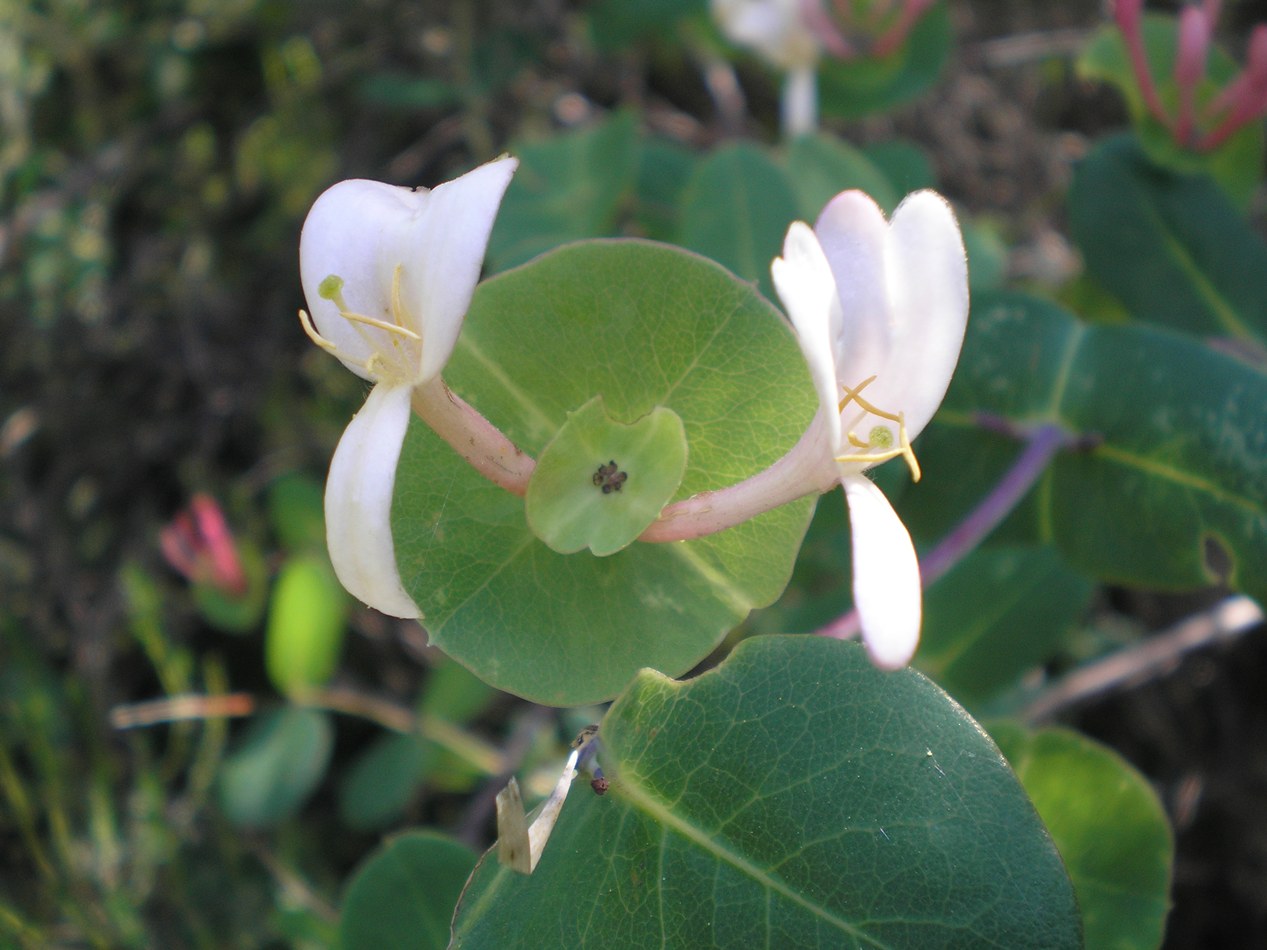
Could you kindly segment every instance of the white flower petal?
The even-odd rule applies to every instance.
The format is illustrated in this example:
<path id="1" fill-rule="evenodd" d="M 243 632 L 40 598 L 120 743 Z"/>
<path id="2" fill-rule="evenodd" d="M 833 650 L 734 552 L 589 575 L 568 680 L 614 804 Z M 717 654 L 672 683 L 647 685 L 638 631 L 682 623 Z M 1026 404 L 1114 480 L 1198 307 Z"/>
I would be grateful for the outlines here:
<path id="1" fill-rule="evenodd" d="M 821 412 L 827 427 L 833 452 L 840 451 L 842 436 L 838 403 L 840 391 L 837 379 L 836 358 L 833 346 L 833 324 L 839 324 L 839 310 L 835 280 L 827 259 L 813 231 L 804 222 L 794 222 L 786 235 L 782 257 L 774 259 L 771 270 L 775 287 L 793 325 L 819 399 Z"/>
<path id="2" fill-rule="evenodd" d="M 319 196 L 306 218 L 300 241 L 301 276 L 309 311 L 320 334 L 335 345 L 345 365 L 367 379 L 363 364 L 374 354 L 392 357 L 401 380 L 420 384 L 437 376 L 450 356 L 481 271 L 487 243 L 501 199 L 518 162 L 512 158 L 502 158 L 432 190 L 407 188 L 366 180 L 341 181 Z M 341 278 L 343 299 L 349 311 L 389 323 L 397 321 L 421 337 L 421 343 L 340 317 L 338 305 L 320 296 L 320 285 L 330 274 Z M 392 293 L 399 266 L 401 312 L 393 314 Z"/>
<path id="3" fill-rule="evenodd" d="M 351 312 L 392 323 L 391 296 L 394 269 L 399 260 L 400 233 L 406 223 L 417 213 L 426 193 L 379 182 L 357 179 L 336 183 L 319 196 L 305 220 L 300 239 L 300 272 L 308 309 L 319 333 L 337 347 L 337 355 L 352 371 L 368 379 L 362 364 L 374 353 L 392 352 L 393 344 L 390 333 L 341 318 L 337 304 L 320 296 L 319 287 L 332 274 L 342 279 L 342 298 Z"/>
<path id="4" fill-rule="evenodd" d="M 386 614 L 404 618 L 420 618 L 421 612 L 402 586 L 396 562 L 390 517 L 397 465 L 411 412 L 411 388 L 379 384 L 371 391 L 363 407 L 350 422 L 334 453 L 327 481 L 325 499 L 327 542 L 332 564 L 341 583 L 353 596 Z"/>
<path id="5" fill-rule="evenodd" d="M 915 438 L 932 417 L 943 398 L 960 355 L 969 311 L 967 262 L 959 228 L 950 205 L 933 191 L 921 191 L 908 196 L 895 211 L 888 234 L 888 291 L 894 319 L 893 353 L 885 373 L 893 378 L 889 384 L 904 394 L 901 401 L 910 437 Z"/>
<path id="6" fill-rule="evenodd" d="M 454 180 L 438 186 L 426 195 L 421 209 L 402 236 L 397 258 L 403 263 L 402 296 L 405 307 L 422 321 L 423 350 L 420 371 L 415 383 L 421 384 L 438 376 L 451 355 L 480 275 L 487 246 L 500 203 L 519 161 L 506 156 L 479 167 Z"/>
<path id="7" fill-rule="evenodd" d="M 908 532 L 879 488 L 863 475 L 842 478 L 850 515 L 854 602 L 860 616 L 863 640 L 874 665 L 884 669 L 899 669 L 907 664 L 917 649 L 921 620 L 921 584 L 917 558 Z"/>
<path id="8" fill-rule="evenodd" d="M 876 387 L 868 390 L 866 398 L 882 406 L 879 385 L 884 379 L 883 370 L 891 357 L 892 313 L 885 273 L 886 244 L 889 226 L 880 207 L 864 192 L 851 190 L 837 195 L 824 209 L 815 225 L 815 232 L 834 276 L 840 303 L 840 322 L 834 326 L 832 340 L 839 381 L 853 388 L 871 375 L 880 374 Z"/>
<path id="9" fill-rule="evenodd" d="M 713 15 L 725 35 L 735 43 L 755 50 L 775 66 L 784 69 L 809 68 L 818 60 L 821 45 L 815 33 L 810 29 L 802 12 L 802 0 L 714 0 L 711 4 Z"/>

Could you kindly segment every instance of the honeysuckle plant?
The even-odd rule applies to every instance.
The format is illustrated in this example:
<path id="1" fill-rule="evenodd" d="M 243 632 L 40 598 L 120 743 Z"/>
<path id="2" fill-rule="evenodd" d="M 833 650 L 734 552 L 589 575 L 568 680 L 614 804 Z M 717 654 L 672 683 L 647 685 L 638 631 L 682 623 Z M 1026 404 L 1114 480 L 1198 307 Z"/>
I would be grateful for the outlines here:
<path id="1" fill-rule="evenodd" d="M 350 593 L 386 614 L 406 618 L 419 617 L 419 609 L 400 583 L 389 516 L 401 447 L 412 410 L 431 420 L 438 431 L 451 431 L 455 418 L 465 432 L 491 432 L 473 420 L 473 412 L 443 386 L 439 376 L 452 352 L 477 283 L 497 209 L 518 163 L 506 156 L 433 189 L 400 187 L 368 180 L 346 180 L 331 187 L 316 200 L 304 223 L 300 244 L 300 271 L 309 311 L 300 313 L 307 334 L 355 373 L 374 384 L 363 407 L 350 422 L 332 458 L 326 488 L 325 517 L 330 554 L 337 576 Z M 512 445 L 496 444 L 480 459 L 514 482 L 517 454 Z"/>
<path id="2" fill-rule="evenodd" d="M 876 203 L 860 191 L 846 191 L 828 203 L 812 229 L 803 222 L 793 223 L 772 269 L 775 285 L 796 331 L 821 403 L 815 422 L 825 428 L 827 448 L 849 506 L 852 536 L 853 591 L 865 643 L 874 662 L 885 669 L 904 666 L 916 651 L 921 619 L 921 586 L 918 563 L 908 531 L 866 471 L 890 459 L 903 458 L 916 481 L 922 475 L 911 445 L 942 402 L 959 357 L 968 313 L 967 265 L 961 235 L 952 209 L 931 190 L 912 194 L 898 207 L 889 223 Z"/>

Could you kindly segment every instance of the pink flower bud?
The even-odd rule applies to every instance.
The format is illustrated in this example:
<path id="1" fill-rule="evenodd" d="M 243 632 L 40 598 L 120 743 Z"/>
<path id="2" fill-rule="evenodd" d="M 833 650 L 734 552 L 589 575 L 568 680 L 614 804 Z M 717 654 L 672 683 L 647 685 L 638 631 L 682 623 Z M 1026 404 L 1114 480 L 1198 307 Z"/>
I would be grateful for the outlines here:
<path id="1" fill-rule="evenodd" d="M 232 536 L 219 505 L 211 496 L 199 493 L 192 498 L 189 508 L 177 514 L 160 533 L 160 547 L 165 558 L 172 567 L 192 582 L 212 586 L 229 597 L 241 597 L 247 592 L 247 580 Z"/>

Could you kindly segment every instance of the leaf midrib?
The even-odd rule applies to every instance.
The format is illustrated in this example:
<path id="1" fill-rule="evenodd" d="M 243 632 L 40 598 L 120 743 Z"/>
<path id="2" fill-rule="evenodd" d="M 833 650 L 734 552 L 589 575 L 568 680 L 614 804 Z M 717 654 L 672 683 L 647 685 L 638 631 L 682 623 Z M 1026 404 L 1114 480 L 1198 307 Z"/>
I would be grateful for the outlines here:
<path id="1" fill-rule="evenodd" d="M 887 947 L 854 925 L 811 902 L 779 880 L 740 855 L 722 846 L 715 837 L 682 818 L 657 797 L 628 770 L 621 770 L 620 775 L 620 797 L 666 830 L 672 830 L 720 862 L 728 865 L 773 892 L 866 945 L 881 948 Z"/>

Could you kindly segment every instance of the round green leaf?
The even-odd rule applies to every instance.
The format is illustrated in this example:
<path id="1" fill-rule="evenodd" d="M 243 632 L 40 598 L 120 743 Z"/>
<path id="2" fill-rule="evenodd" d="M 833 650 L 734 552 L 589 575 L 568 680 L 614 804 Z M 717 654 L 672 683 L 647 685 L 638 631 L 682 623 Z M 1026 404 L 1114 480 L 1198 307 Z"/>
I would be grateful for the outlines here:
<path id="1" fill-rule="evenodd" d="M 916 449 L 929 481 L 940 471 L 954 472 L 957 478 L 938 480 L 938 495 L 909 491 L 897 506 L 918 537 L 940 536 L 988 491 L 1021 451 L 1019 442 L 981 429 L 979 413 L 1008 419 L 1021 428 L 1047 422 L 1088 439 L 1085 446 L 1062 451 L 1000 533 L 1053 543 L 1072 566 L 1105 581 L 1172 589 L 1195 588 L 1219 581 L 1259 599 L 1267 596 L 1267 576 L 1257 567 L 1267 561 L 1267 375 L 1192 338 L 1144 326 L 1094 326 L 1081 323 L 1052 303 L 1014 294 L 977 298 L 958 370 L 936 422 L 921 437 Z"/>
<path id="2" fill-rule="evenodd" d="M 526 516 L 534 534 L 553 550 L 566 555 L 589 548 L 596 557 L 612 554 L 631 544 L 656 518 L 679 486 L 686 467 L 687 447 L 682 420 L 668 408 L 659 407 L 631 424 L 608 418 L 601 394 L 567 416 L 567 421 L 541 453 L 526 494 Z"/>
<path id="3" fill-rule="evenodd" d="M 267 827 L 275 824 L 297 811 L 319 783 L 327 768 L 333 745 L 333 730 L 326 713 L 302 707 L 288 706 L 262 714 L 251 724 L 240 742 L 222 763 L 219 779 L 219 799 L 224 812 L 236 824 L 253 827 Z"/>
<path id="4" fill-rule="evenodd" d="M 600 725 L 598 756 L 611 784 L 603 798 L 575 785 L 533 875 L 521 875 L 497 863 L 495 847 L 477 866 L 454 917 L 454 947 L 818 947 L 946 947 L 1071 948 L 1081 946 L 1077 906 L 1059 857 L 1025 794 L 992 742 L 967 714 L 926 678 L 910 670 L 887 674 L 873 668 L 857 644 L 806 637 L 759 637 L 744 641 L 720 667 L 684 684 L 645 670 L 614 705 Z"/>
<path id="5" fill-rule="evenodd" d="M 1160 945 L 1169 904 L 1170 870 L 1174 853 L 1173 837 L 1162 807 L 1147 780 L 1111 750 L 1068 730 L 1050 729 L 1031 734 L 1013 723 L 1000 723 L 990 728 L 1041 815 L 1067 866 L 1083 916 L 1087 950 L 1152 950 Z"/>
<path id="6" fill-rule="evenodd" d="M 1267 347 L 1267 244 L 1212 180 L 1204 176 L 1174 174 L 1153 165 L 1130 138 L 1118 137 L 1099 144 L 1078 166 L 1069 195 L 1070 227 L 1087 263 L 1088 271 L 1122 301 L 1134 318 L 1195 333 L 1233 337 L 1256 345 L 1260 353 Z"/>
<path id="7" fill-rule="evenodd" d="M 769 265 L 780 253 L 789 224 L 802 215 L 789 173 L 777 165 L 766 149 L 745 141 L 716 149 L 705 159 L 698 162 L 682 197 L 681 244 L 718 262 L 742 278 L 756 282 L 771 300 L 775 295 Z"/>
<path id="8" fill-rule="evenodd" d="M 427 768 L 436 758 L 434 746 L 415 735 L 389 733 L 377 737 L 369 743 L 343 772 L 339 788 L 339 811 L 341 819 L 350 827 L 361 830 L 381 829 L 400 819 L 416 795 Z"/>
<path id="9" fill-rule="evenodd" d="M 501 205 L 487 251 L 489 269 L 500 270 L 523 263 L 538 254 L 569 241 L 614 233 L 619 208 L 634 186 L 638 163 L 641 137 L 635 112 L 623 111 L 592 127 L 517 145 L 512 150 L 521 163 Z"/>
<path id="10" fill-rule="evenodd" d="M 340 922 L 340 939 L 343 950 L 439 950 L 448 946 L 450 917 L 476 858 L 467 847 L 434 833 L 418 831 L 394 838 L 363 862 L 348 886 Z"/>
<path id="11" fill-rule="evenodd" d="M 1008 546 L 987 547 L 970 553 L 925 594 L 924 619 L 917 661 L 919 667 L 970 709 L 1016 684 L 1023 674 L 1053 656 L 1085 608 L 1094 590 L 1093 583 L 1067 566 L 1052 547 Z"/>
<path id="12" fill-rule="evenodd" d="M 799 136 L 788 145 L 784 159 L 790 179 L 798 201 L 800 218 L 813 223 L 829 201 L 842 191 L 854 188 L 867 192 L 886 212 L 892 212 L 900 198 L 883 171 L 863 152 L 837 137 L 820 134 Z"/>
<path id="13" fill-rule="evenodd" d="M 709 261 L 679 249 L 637 241 L 602 241 L 571 245 L 480 284 L 445 377 L 448 384 L 535 458 L 563 426 L 569 412 L 601 394 L 606 411 L 617 420 L 637 420 L 662 405 L 681 419 L 690 451 L 674 500 L 734 484 L 766 468 L 795 444 L 812 417 L 817 403 L 798 347 L 782 317 L 753 288 Z M 644 666 L 682 673 L 706 655 L 752 608 L 773 602 L 786 584 L 813 505 L 808 498 L 706 538 L 669 544 L 635 543 L 608 557 L 556 553 L 532 535 L 522 500 L 485 480 L 416 419 L 409 428 L 398 469 L 392 523 L 401 581 L 422 610 L 431 641 L 492 685 L 548 704 L 577 705 L 610 699 Z"/>

